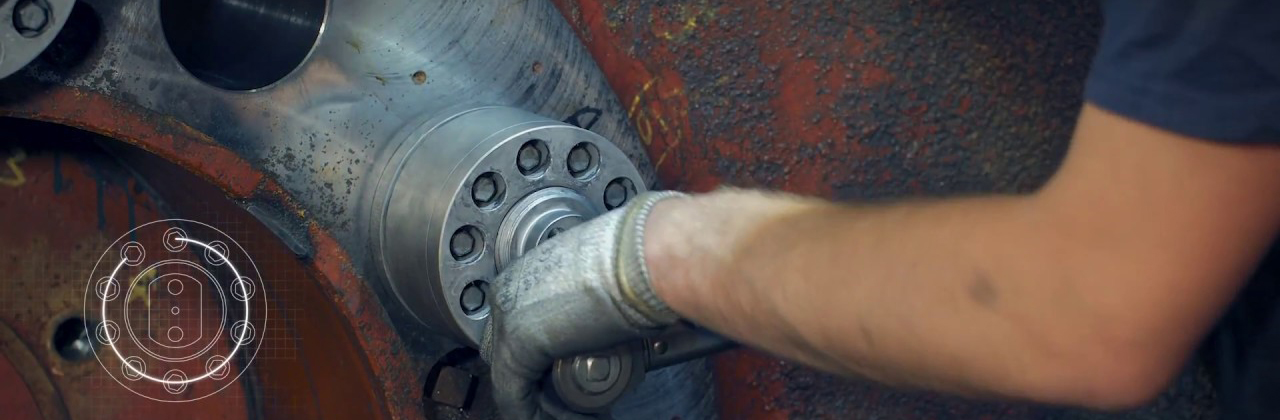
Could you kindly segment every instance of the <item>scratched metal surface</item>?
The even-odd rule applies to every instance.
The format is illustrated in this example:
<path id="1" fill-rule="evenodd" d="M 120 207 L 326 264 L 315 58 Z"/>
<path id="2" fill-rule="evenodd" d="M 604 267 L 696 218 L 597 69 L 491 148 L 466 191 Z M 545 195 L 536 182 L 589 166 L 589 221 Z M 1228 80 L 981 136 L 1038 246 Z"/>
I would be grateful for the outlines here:
<path id="1" fill-rule="evenodd" d="M 583 126 L 616 142 L 640 167 L 647 183 L 653 179 L 646 156 L 612 92 L 562 18 L 547 1 L 502 2 L 466 0 L 444 2 L 321 0 L 330 12 L 314 50 L 295 71 L 271 87 L 253 92 L 228 92 L 197 81 L 167 50 L 158 4 L 155 0 L 80 0 L 55 45 L 31 66 L 0 82 L 0 116 L 55 122 L 104 135 L 172 162 L 210 184 L 207 192 L 247 209 L 311 275 L 322 296 L 339 312 L 332 321 L 354 336 L 334 351 L 351 351 L 352 365 L 368 364 L 372 404 L 383 415 L 395 418 L 420 418 L 426 410 L 419 399 L 429 364 L 453 347 L 451 343 L 418 327 L 381 285 L 369 248 L 365 192 L 388 149 L 398 144 L 397 130 L 417 119 L 458 104 L 511 105 Z M 254 5 L 272 2 L 251 0 L 234 3 Z"/>
<path id="2" fill-rule="evenodd" d="M 988 192 L 1027 192 L 1039 186 L 1054 172 L 1064 152 L 1081 100 L 1081 88 L 1098 34 L 1099 16 L 1095 1 L 1057 0 L 1039 2 L 914 0 L 772 1 L 684 0 L 555 0 L 606 74 L 656 164 L 659 180 L 668 187 L 702 192 L 726 184 L 778 189 L 845 200 L 880 200 L 911 196 L 941 196 Z M 1215 400 L 1204 369 L 1195 364 L 1159 400 L 1142 409 L 1112 415 L 1024 404 L 977 402 L 924 392 L 893 390 L 872 384 L 837 378 L 745 350 L 719 357 L 716 362 L 722 416 L 734 419 L 829 418 L 1013 418 L 1214 418 Z"/>

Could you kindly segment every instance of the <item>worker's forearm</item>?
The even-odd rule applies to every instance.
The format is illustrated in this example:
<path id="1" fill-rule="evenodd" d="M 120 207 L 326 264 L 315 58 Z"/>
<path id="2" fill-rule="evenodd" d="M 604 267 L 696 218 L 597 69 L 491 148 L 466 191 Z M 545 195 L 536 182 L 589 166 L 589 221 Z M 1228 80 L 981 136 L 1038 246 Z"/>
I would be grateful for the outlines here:
<path id="1" fill-rule="evenodd" d="M 1003 196 L 865 207 L 843 207 L 819 201 L 748 191 L 729 191 L 662 203 L 650 220 L 645 249 L 656 291 L 678 313 L 754 346 L 838 372 L 854 373 L 883 381 L 967 393 L 1039 399 L 1043 384 L 1068 380 L 1050 358 L 1077 360 L 1079 355 L 1055 354 L 1076 348 L 1058 341 L 1087 338 L 1091 331 L 1070 331 L 1081 323 L 1058 321 L 1085 318 L 1067 283 L 1060 283 L 1045 252 L 1030 252 L 1021 232 L 1036 231 L 1035 213 L 1028 211 L 1029 198 Z"/>

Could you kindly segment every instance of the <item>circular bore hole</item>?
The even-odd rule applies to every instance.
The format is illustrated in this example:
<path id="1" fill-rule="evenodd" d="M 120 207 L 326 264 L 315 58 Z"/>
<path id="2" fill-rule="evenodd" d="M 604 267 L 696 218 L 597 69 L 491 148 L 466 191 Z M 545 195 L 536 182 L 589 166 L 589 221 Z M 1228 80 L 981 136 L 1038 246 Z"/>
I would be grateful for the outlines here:
<path id="1" fill-rule="evenodd" d="M 474 203 L 478 208 L 489 210 L 496 208 L 500 205 L 505 196 L 506 188 L 506 184 L 502 176 L 495 172 L 485 172 L 479 176 L 473 181 L 471 189 L 471 195 Z"/>
<path id="2" fill-rule="evenodd" d="M 580 180 L 588 180 L 595 176 L 599 168 L 599 150 L 595 145 L 588 142 L 582 142 L 574 146 L 570 151 L 566 159 L 566 166 L 571 176 Z"/>
<path id="3" fill-rule="evenodd" d="M 483 280 L 477 280 L 469 283 L 465 286 L 460 296 L 459 303 L 464 314 L 475 319 L 480 319 L 487 315 L 489 311 L 489 300 L 487 295 L 489 292 L 489 283 Z"/>
<path id="4" fill-rule="evenodd" d="M 541 140 L 535 139 L 524 143 L 520 148 L 518 152 L 516 161 L 517 167 L 521 174 L 528 177 L 533 177 L 543 174 L 549 165 L 550 160 L 549 150 L 547 144 Z"/>
<path id="5" fill-rule="evenodd" d="M 467 263 L 475 261 L 480 255 L 484 248 L 484 239 L 482 233 L 477 226 L 467 225 L 456 230 L 450 238 L 449 249 L 452 256 L 457 262 Z"/>
<path id="6" fill-rule="evenodd" d="M 612 210 L 623 206 L 638 194 L 633 182 L 629 179 L 624 177 L 620 177 L 609 182 L 606 186 L 603 199 L 605 205 L 608 210 Z"/>
<path id="7" fill-rule="evenodd" d="M 51 342 L 52 347 L 62 359 L 72 362 L 78 362 L 93 357 L 91 338 L 86 328 L 86 323 L 83 318 L 71 317 L 62 321 L 55 327 Z"/>
<path id="8" fill-rule="evenodd" d="M 320 34 L 326 11 L 326 0 L 159 0 L 161 26 L 168 45 L 178 62 L 199 80 L 222 89 L 244 91 L 266 87 L 285 77 L 300 65 L 311 52 Z"/>

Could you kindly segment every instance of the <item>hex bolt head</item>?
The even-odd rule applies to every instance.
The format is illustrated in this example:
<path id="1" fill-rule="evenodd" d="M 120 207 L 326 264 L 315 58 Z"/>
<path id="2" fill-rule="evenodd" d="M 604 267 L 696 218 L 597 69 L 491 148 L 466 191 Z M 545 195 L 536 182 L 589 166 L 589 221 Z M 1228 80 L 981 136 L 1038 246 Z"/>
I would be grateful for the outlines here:
<path id="1" fill-rule="evenodd" d="M 609 379 L 611 367 L 610 360 L 605 357 L 590 357 L 585 360 L 585 379 L 590 382 L 603 382 Z"/>
<path id="2" fill-rule="evenodd" d="M 475 251 L 476 239 L 471 229 L 465 227 L 456 231 L 452 236 L 450 242 L 450 252 L 455 259 L 464 259 L 471 256 Z"/>
<path id="3" fill-rule="evenodd" d="M 42 34 L 49 27 L 51 13 L 50 6 L 47 1 L 41 0 L 18 0 L 13 9 L 13 26 L 22 36 L 30 38 Z"/>
<path id="4" fill-rule="evenodd" d="M 462 293 L 460 301 L 463 311 L 468 314 L 472 314 L 480 311 L 484 307 L 486 300 L 486 294 L 483 288 L 477 282 L 473 282 L 465 287 Z"/>
<path id="5" fill-rule="evenodd" d="M 612 181 L 606 186 L 604 193 L 604 200 L 606 207 L 610 210 L 623 206 L 631 198 L 632 192 L 631 182 L 625 178 L 620 178 Z"/>
<path id="6" fill-rule="evenodd" d="M 474 182 L 472 188 L 472 197 L 476 205 L 483 207 L 492 204 L 497 197 L 499 190 L 498 182 L 494 173 L 491 172 L 480 175 Z"/>
<path id="7" fill-rule="evenodd" d="M 542 152 L 534 142 L 529 142 L 522 146 L 518 153 L 517 160 L 517 166 L 523 175 L 530 175 L 542 166 L 544 158 Z"/>
<path id="8" fill-rule="evenodd" d="M 568 158 L 568 170 L 575 176 L 579 176 L 584 173 L 587 172 L 591 164 L 591 155 L 585 146 L 580 145 L 573 148 L 570 152 Z"/>
<path id="9" fill-rule="evenodd" d="M 442 405 L 459 409 L 465 409 L 470 406 L 477 390 L 479 382 L 476 377 L 457 367 L 444 365 L 440 367 L 434 383 L 429 383 L 424 398 L 428 397 L 434 402 Z"/>

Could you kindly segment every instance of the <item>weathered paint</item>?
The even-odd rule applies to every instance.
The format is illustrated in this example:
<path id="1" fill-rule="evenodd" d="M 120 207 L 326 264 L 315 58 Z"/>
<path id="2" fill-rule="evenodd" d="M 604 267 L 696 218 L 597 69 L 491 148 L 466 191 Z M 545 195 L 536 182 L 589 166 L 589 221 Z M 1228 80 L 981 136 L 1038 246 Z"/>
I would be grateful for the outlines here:
<path id="1" fill-rule="evenodd" d="M 427 365 L 410 357 L 366 282 L 351 270 L 346 254 L 328 233 L 313 224 L 305 238 L 316 251 L 303 256 L 282 245 L 278 237 L 227 197 L 243 202 L 269 203 L 297 212 L 278 187 L 234 154 L 164 118 L 157 123 L 120 104 L 80 100 L 85 109 L 58 102 L 55 109 L 4 110 L 5 114 L 35 117 L 112 135 L 140 148 L 114 148 L 119 158 L 134 161 L 133 173 L 147 180 L 146 189 L 128 174 L 123 181 L 85 175 L 80 159 L 103 161 L 102 166 L 120 165 L 95 150 L 76 152 L 92 156 L 85 159 L 60 150 L 72 146 L 92 149 L 96 137 L 53 125 L 19 144 L 4 138 L 0 151 L 18 145 L 27 157 L 18 165 L 26 180 L 18 188 L 0 187 L 26 193 L 9 208 L 37 212 L 58 222 L 4 224 L 4 229 L 14 231 L 0 236 L 17 240 L 36 234 L 40 239 L 11 248 L 15 252 L 39 254 L 41 259 L 7 259 L 22 268 L 51 262 L 42 256 L 58 254 L 50 247 L 96 250 L 137 223 L 162 218 L 157 205 L 145 192 L 159 191 L 166 209 L 187 217 L 216 219 L 240 228 L 247 239 L 242 242 L 279 293 L 271 317 L 285 325 L 273 331 L 274 347 L 253 363 L 253 379 L 259 399 L 251 409 L 275 418 L 314 418 L 330 414 L 355 418 L 423 418 L 418 392 Z M 235 401 L 224 403 L 213 397 L 202 400 L 220 407 L 210 417 L 231 418 L 222 412 L 248 413 L 244 398 L 223 392 Z M 134 411 L 166 418 L 186 416 L 207 408 L 202 404 L 166 404 L 167 412 Z M 70 267 L 60 277 L 83 290 L 87 267 Z M 109 112 L 95 107 L 122 109 L 113 119 L 68 119 L 66 114 L 42 114 L 37 112 L 69 113 L 77 118 Z M 60 213 L 45 208 L 74 196 L 77 204 Z M 107 391 L 129 392 L 113 382 L 96 385 Z M 72 238 L 102 237 L 88 246 Z M 2 290 L 0 299 L 15 299 L 14 290 Z M 44 133 L 80 133 L 70 139 Z M 48 316 L 32 316 L 31 321 L 48 322 Z M 101 367 L 82 365 L 86 373 Z M 118 195 L 121 190 L 132 192 L 126 199 Z M 32 148 L 48 149 L 36 157 Z M 112 398 L 94 400 L 98 407 Z M 83 295 L 75 295 L 73 303 L 81 302 Z M 156 159 L 158 155 L 181 166 Z M 18 214 L 5 220 L 23 220 Z M 121 182 L 132 187 L 114 186 Z"/>
<path id="2" fill-rule="evenodd" d="M 109 378 L 95 359 L 76 361 L 60 358 L 51 344 L 54 328 L 65 319 L 81 316 L 89 273 L 103 250 L 122 233 L 132 228 L 136 219 L 153 220 L 162 218 L 158 201 L 131 176 L 85 141 L 87 136 L 38 139 L 12 137 L 26 133 L 6 131 L 0 134 L 0 150 L 20 151 L 27 157 L 16 165 L 27 182 L 0 186 L 0 227 L 0 305 L 0 323 L 13 334 L 0 334 L 2 353 L 18 371 L 20 381 L 0 383 L 0 389 L 28 388 L 41 408 L 58 407 L 71 419 L 126 419 L 143 417 L 176 418 L 202 412 L 210 418 L 249 419 L 244 387 L 232 386 L 210 397 L 187 404 L 169 404 L 139 397 Z M 34 357 L 35 363 L 23 363 L 23 351 Z M 192 391 L 216 384 L 193 384 Z M 13 128 L 0 122 L 0 127 Z"/>
<path id="3" fill-rule="evenodd" d="M 577 31 L 616 91 L 655 163 L 664 187 L 703 192 L 724 185 L 759 187 L 845 200 L 879 200 L 910 196 L 940 196 L 987 192 L 1025 192 L 1037 188 L 1054 172 L 1065 150 L 1081 101 L 1082 85 L 1098 34 L 1099 19 L 1096 1 L 1058 0 L 1036 2 L 916 0 L 775 1 L 677 0 L 553 0 Z M 990 404 L 920 392 L 899 391 L 864 382 L 835 378 L 749 350 L 722 355 L 715 362 L 722 415 L 735 419 L 826 418 L 1035 418 L 1062 416 L 1093 418 L 1101 415 L 1016 404 Z M 1154 406 L 1118 417 L 1189 417 L 1203 414 L 1213 404 L 1202 375 L 1187 375 Z"/>

